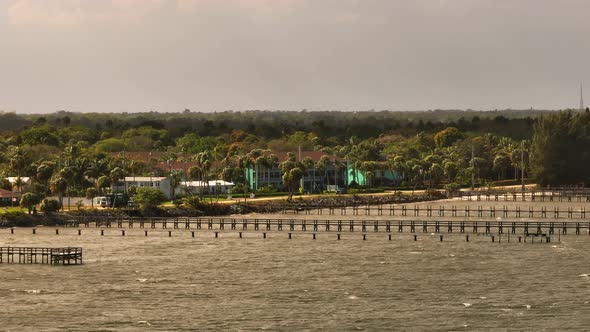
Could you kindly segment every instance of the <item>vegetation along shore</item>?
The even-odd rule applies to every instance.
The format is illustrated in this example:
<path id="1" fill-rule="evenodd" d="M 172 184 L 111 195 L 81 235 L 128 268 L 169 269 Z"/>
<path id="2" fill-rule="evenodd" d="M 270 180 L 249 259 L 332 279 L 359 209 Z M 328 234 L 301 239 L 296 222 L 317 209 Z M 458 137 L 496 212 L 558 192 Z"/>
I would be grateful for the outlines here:
<path id="1" fill-rule="evenodd" d="M 0 113 L 0 204 L 5 208 L 0 212 L 3 226 L 60 222 L 53 216 L 61 210 L 71 214 L 124 213 L 128 215 L 189 216 L 257 212 L 276 212 L 279 206 L 289 204 L 295 209 L 307 206 L 347 206 L 381 202 L 385 204 L 437 199 L 469 187 L 486 187 L 535 183 L 543 187 L 584 186 L 589 180 L 590 138 L 587 134 L 590 123 L 590 112 L 586 111 L 495 111 L 487 112 L 465 111 L 393 112 L 386 111 L 348 112 L 279 112 L 261 111 L 201 113 L 187 110 L 179 113 L 91 114 L 60 112 L 44 115 Z M 381 192 L 391 192 L 384 196 L 363 196 Z M 410 196 L 400 194 L 419 191 L 422 195 Z M 255 200 L 260 197 L 276 197 L 276 199 Z"/>

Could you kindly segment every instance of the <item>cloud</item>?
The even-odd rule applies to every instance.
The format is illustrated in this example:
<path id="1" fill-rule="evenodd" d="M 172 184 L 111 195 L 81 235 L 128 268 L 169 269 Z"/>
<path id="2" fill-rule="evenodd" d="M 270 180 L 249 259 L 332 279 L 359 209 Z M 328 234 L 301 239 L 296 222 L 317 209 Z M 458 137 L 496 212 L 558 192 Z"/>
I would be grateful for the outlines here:
<path id="1" fill-rule="evenodd" d="M 19 25 L 70 25 L 88 22 L 99 21 L 105 21 L 127 19 L 134 19 L 142 17 L 160 8 L 164 4 L 164 0 L 12 0 L 7 9 L 7 19 L 10 24 Z"/>

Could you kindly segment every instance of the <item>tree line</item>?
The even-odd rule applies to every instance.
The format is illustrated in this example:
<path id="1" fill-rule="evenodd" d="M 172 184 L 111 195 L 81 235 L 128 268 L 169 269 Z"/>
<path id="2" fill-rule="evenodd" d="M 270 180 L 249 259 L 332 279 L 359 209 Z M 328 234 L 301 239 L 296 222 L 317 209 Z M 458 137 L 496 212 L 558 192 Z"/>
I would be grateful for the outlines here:
<path id="1" fill-rule="evenodd" d="M 569 111 L 557 112 L 524 111 L 504 112 L 441 111 L 421 112 L 267 112 L 259 111 L 241 112 L 198 113 L 187 111 L 181 113 L 93 114 L 61 112 L 45 115 L 17 115 L 13 113 L 0 113 L 2 121 L 0 148 L 0 187 L 13 190 L 14 184 L 7 183 L 7 176 L 32 178 L 31 190 L 40 195 L 96 196 L 128 176 L 171 176 L 174 187 L 188 179 L 201 180 L 222 179 L 235 182 L 243 191 L 270 190 L 263 185 L 250 188 L 246 180 L 248 168 L 262 172 L 278 168 L 282 176 L 282 189 L 291 193 L 297 191 L 298 181 L 313 169 L 321 174 L 329 169 L 345 172 L 347 163 L 351 172 L 363 172 L 368 187 L 446 188 L 452 190 L 460 186 L 485 185 L 497 181 L 530 178 L 544 185 L 583 185 L 589 181 L 587 162 L 590 158 L 589 113 Z M 321 151 L 325 156 L 317 160 L 297 160 L 297 150 Z M 399 175 L 394 181 L 382 176 L 388 171 Z M 178 163 L 187 163 L 191 166 L 184 170 L 172 167 Z M 277 156 L 277 152 L 292 152 L 282 161 Z M 325 176 L 328 183 L 336 184 L 337 177 Z M 143 153 L 143 158 L 130 158 L 133 152 Z"/>

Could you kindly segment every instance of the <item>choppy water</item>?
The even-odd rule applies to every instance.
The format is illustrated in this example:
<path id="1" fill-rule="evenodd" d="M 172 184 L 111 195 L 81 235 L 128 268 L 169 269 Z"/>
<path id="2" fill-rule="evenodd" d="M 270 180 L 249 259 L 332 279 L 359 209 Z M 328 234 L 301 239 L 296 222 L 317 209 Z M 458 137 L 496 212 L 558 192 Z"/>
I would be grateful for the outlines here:
<path id="1" fill-rule="evenodd" d="M 410 234 L 393 234 L 393 240 L 388 242 L 386 234 L 368 234 L 365 242 L 357 232 L 337 242 L 335 233 L 318 233 L 317 241 L 311 240 L 311 234 L 295 233 L 290 241 L 286 233 L 270 232 L 264 241 L 261 233 L 245 233 L 241 240 L 236 232 L 221 233 L 217 240 L 211 232 L 201 231 L 194 240 L 187 231 L 177 230 L 170 239 L 167 232 L 152 232 L 145 238 L 142 230 L 127 230 L 127 236 L 121 237 L 116 229 L 108 230 L 103 238 L 97 229 L 83 229 L 83 235 L 78 237 L 76 229 L 62 229 L 59 236 L 51 229 L 39 229 L 36 236 L 19 229 L 14 236 L 7 230 L 0 230 L 0 246 L 83 246 L 85 251 L 85 265 L 65 267 L 0 264 L 0 331 L 29 331 L 250 330 L 438 330 L 442 331 L 499 330 L 590 330 L 590 236 L 568 235 L 551 244 L 492 243 L 488 237 L 473 235 L 468 244 L 461 235 L 445 235 L 445 242 L 439 242 L 438 236 L 419 235 L 419 242 L 412 241 Z"/>

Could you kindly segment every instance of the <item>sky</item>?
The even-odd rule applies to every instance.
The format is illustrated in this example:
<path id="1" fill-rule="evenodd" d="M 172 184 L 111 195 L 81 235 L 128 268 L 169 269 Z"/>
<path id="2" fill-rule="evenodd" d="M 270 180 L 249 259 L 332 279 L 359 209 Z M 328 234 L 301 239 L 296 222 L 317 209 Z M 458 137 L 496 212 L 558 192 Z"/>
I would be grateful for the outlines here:
<path id="1" fill-rule="evenodd" d="M 63 110 L 78 112 L 177 112 L 187 109 L 201 112 L 256 109 L 283 110 L 388 110 L 471 109 L 482 110 L 505 109 L 552 109 L 575 108 L 579 106 L 581 82 L 587 82 L 587 100 L 590 105 L 590 0 L 174 0 L 0 0 L 0 110 L 21 113 L 47 113 Z"/>

